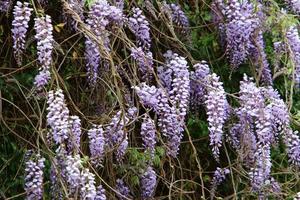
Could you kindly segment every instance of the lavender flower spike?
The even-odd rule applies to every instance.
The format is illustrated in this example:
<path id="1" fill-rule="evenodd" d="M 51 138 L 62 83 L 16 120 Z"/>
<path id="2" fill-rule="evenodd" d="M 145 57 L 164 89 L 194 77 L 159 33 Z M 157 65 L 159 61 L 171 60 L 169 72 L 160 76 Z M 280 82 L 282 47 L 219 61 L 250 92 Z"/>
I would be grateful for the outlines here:
<path id="1" fill-rule="evenodd" d="M 22 3 L 18 0 L 13 10 L 14 18 L 12 25 L 13 26 L 12 30 L 14 45 L 13 44 L 15 58 L 20 66 L 22 63 L 22 54 L 25 48 L 25 39 L 28 27 L 28 24 L 30 20 L 31 13 L 33 9 L 29 7 L 29 3 L 26 2 Z"/>
<path id="2" fill-rule="evenodd" d="M 105 190 L 102 185 L 99 185 L 97 188 L 95 200 L 106 200 L 107 199 L 105 194 Z"/>
<path id="3" fill-rule="evenodd" d="M 45 159 L 43 158 L 38 154 L 33 158 L 32 158 L 25 163 L 26 167 L 25 168 L 25 190 L 27 195 L 26 199 L 31 200 L 41 200 L 43 197 L 43 170 L 45 166 L 44 163 Z"/>
<path id="4" fill-rule="evenodd" d="M 45 15 L 47 16 L 36 18 L 35 19 L 35 23 L 34 27 L 36 32 L 37 47 L 38 61 L 40 66 L 39 71 L 39 73 L 35 78 L 34 84 L 39 91 L 42 87 L 44 87 L 49 82 L 50 78 L 50 68 L 52 63 L 52 59 L 53 43 L 54 41 L 52 33 L 53 29 L 51 22 L 51 18 L 49 15 Z"/>
<path id="5" fill-rule="evenodd" d="M 85 168 L 84 168 L 81 173 L 81 199 L 92 200 L 94 200 L 97 194 L 96 192 L 95 181 L 95 175 L 93 173 L 89 172 L 89 169 Z"/>
<path id="6" fill-rule="evenodd" d="M 144 50 L 149 50 L 151 43 L 150 32 L 149 23 L 146 19 L 146 17 L 142 14 L 142 10 L 136 7 L 132 9 L 133 13 L 133 14 L 130 18 L 129 16 L 128 25 L 130 29 L 135 35 L 137 39 L 137 45 L 143 47 Z"/>
<path id="7" fill-rule="evenodd" d="M 49 91 L 48 96 L 47 105 L 48 103 L 47 112 L 48 110 L 47 119 L 47 124 L 50 126 L 52 135 L 54 140 L 56 144 L 60 144 L 64 142 L 69 136 L 69 111 L 65 103 L 65 101 L 63 93 L 61 89 L 60 89 L 56 91 Z"/>
<path id="8" fill-rule="evenodd" d="M 156 184 L 156 174 L 152 167 L 149 166 L 146 171 L 142 176 L 141 179 L 141 183 L 142 199 L 147 200 L 147 199 L 151 199 L 154 196 Z"/>
<path id="9" fill-rule="evenodd" d="M 69 120 L 68 124 L 69 122 L 70 129 L 69 133 L 68 148 L 69 152 L 76 152 L 78 153 L 80 149 L 81 130 L 81 121 L 79 117 L 77 116 L 70 116 Z"/>
<path id="10" fill-rule="evenodd" d="M 104 155 L 105 139 L 103 134 L 104 132 L 102 126 L 98 125 L 94 125 L 93 128 L 88 131 L 89 142 L 89 146 L 91 155 L 91 161 L 95 166 L 99 166 L 100 165 Z"/>
<path id="11" fill-rule="evenodd" d="M 143 142 L 143 146 L 144 146 L 146 152 L 150 153 L 151 157 L 153 157 L 155 152 L 156 139 L 156 135 L 155 131 L 156 131 L 154 122 L 149 116 L 145 117 L 141 126 L 141 134 Z"/>
<path id="12" fill-rule="evenodd" d="M 128 199 L 130 192 L 130 191 L 128 187 L 127 187 L 122 179 L 117 179 L 116 182 L 116 190 L 121 194 L 117 194 L 119 200 L 125 200 L 124 196 L 125 197 L 127 197 Z"/>
<path id="13" fill-rule="evenodd" d="M 225 122 L 227 109 L 227 104 L 226 95 L 224 89 L 222 85 L 223 83 L 219 81 L 220 78 L 215 74 L 213 72 L 213 74 L 207 76 L 207 82 L 209 86 L 207 88 L 207 93 L 205 96 L 206 99 L 205 102 L 208 118 L 210 137 L 210 144 L 212 147 L 213 154 L 216 160 L 220 159 L 219 158 L 219 148 L 221 147 L 222 143 L 223 130 L 223 126 Z"/>
<path id="14" fill-rule="evenodd" d="M 182 10 L 180 6 L 180 5 L 172 3 L 173 4 L 166 4 L 166 2 L 163 6 L 162 10 L 171 16 L 168 17 L 172 18 L 170 20 L 177 26 L 181 29 L 180 31 L 184 34 L 190 33 L 189 32 L 189 22 L 187 17 L 185 14 Z"/>

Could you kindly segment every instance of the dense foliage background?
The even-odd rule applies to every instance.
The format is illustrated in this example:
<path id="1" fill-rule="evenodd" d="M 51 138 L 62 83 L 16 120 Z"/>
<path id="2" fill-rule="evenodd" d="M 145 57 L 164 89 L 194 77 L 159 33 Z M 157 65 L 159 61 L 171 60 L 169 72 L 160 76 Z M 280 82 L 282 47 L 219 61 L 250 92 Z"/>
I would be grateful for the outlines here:
<path id="1" fill-rule="evenodd" d="M 105 188 L 107 199 L 117 199 L 115 188 L 117 178 L 124 180 L 132 192 L 128 199 L 140 199 L 142 191 L 140 178 L 148 164 L 150 159 L 148 154 L 144 153 L 140 131 L 143 116 L 148 113 L 156 122 L 157 114 L 142 104 L 132 87 L 137 86 L 142 82 L 137 63 L 131 56 L 131 48 L 137 45 L 135 36 L 125 23 L 122 27 L 111 28 L 110 49 L 108 57 L 104 56 L 106 64 L 101 63 L 99 75 L 95 85 L 90 85 L 86 68 L 85 45 L 87 32 L 79 18 L 78 29 L 74 29 L 68 20 L 76 17 L 72 11 L 67 9 L 68 1 L 62 0 L 50 0 L 46 3 L 30 0 L 29 4 L 33 10 L 26 38 L 25 49 L 22 55 L 22 62 L 18 63 L 14 55 L 12 29 L 13 14 L 12 10 L 17 1 L 10 1 L 11 5 L 0 13 L 0 158 L 0 199 L 24 199 L 27 194 L 24 190 L 26 153 L 30 149 L 46 158 L 43 178 L 44 199 L 56 199 L 51 196 L 51 166 L 56 155 L 55 145 L 49 143 L 47 135 L 49 128 L 46 117 L 48 112 L 47 93 L 51 90 L 62 89 L 68 109 L 72 115 L 77 115 L 81 120 L 82 131 L 80 149 L 82 164 L 96 175 L 94 180 Z M 263 195 L 252 190 L 249 170 L 242 161 L 241 157 L 224 136 L 220 154 L 220 161 L 216 161 L 211 149 L 206 110 L 203 106 L 191 106 L 185 119 L 185 130 L 178 155 L 174 158 L 167 154 L 163 137 L 157 128 L 158 141 L 152 165 L 157 175 L 154 199 L 255 199 L 259 198 L 282 199 L 293 199 L 300 190 L 298 166 L 289 162 L 284 138 L 280 138 L 271 148 L 272 167 L 271 176 L 279 183 L 281 190 Z M 192 66 L 203 60 L 207 61 L 211 71 L 217 74 L 224 85 L 227 100 L 233 109 L 240 105 L 238 95 L 240 84 L 245 73 L 250 77 L 254 77 L 257 86 L 264 86 L 255 70 L 257 67 L 250 58 L 234 69 L 226 52 L 230 50 L 218 30 L 219 22 L 214 19 L 215 13 L 211 1 L 200 0 L 173 2 L 178 3 L 188 18 L 189 26 L 187 30 L 168 19 L 167 15 L 163 13 L 161 8 L 164 2 L 156 1 L 125 1 L 123 13 L 125 17 L 132 16 L 132 7 L 140 7 L 149 23 L 153 58 L 154 79 L 148 85 L 158 85 L 157 68 L 165 63 L 163 54 L 168 50 L 174 51 L 187 60 L 190 72 L 194 70 Z M 292 77 L 295 70 L 292 57 L 289 53 L 275 54 L 274 42 L 285 42 L 287 29 L 292 25 L 298 27 L 298 16 L 286 1 L 268 0 L 262 2 L 265 14 L 263 28 L 263 36 L 265 43 L 265 50 L 273 78 L 273 88 L 277 89 L 290 112 L 291 126 L 293 130 L 298 130 L 300 125 L 300 113 L 299 88 Z M 90 162 L 89 138 L 87 133 L 93 124 L 102 124 L 105 128 L 119 110 L 124 111 L 135 105 L 138 110 L 137 119 L 126 127 L 129 141 L 129 146 L 121 165 L 116 163 L 111 151 L 107 151 L 101 166 L 94 167 Z M 54 48 L 52 55 L 51 80 L 42 90 L 37 91 L 33 84 L 40 65 L 37 59 L 37 43 L 35 38 L 34 17 L 46 15 L 51 16 L 53 28 Z M 213 187 L 214 173 L 217 167 L 228 169 L 230 172 L 222 183 Z M 237 116 L 233 114 L 226 122 L 223 129 L 225 136 L 237 120 Z M 84 16 L 88 17 L 88 12 L 95 1 L 87 0 L 84 3 Z M 261 1 L 249 0 L 254 6 Z M 108 2 L 115 6 L 116 1 Z M 76 194 L 73 198 L 81 199 Z"/>

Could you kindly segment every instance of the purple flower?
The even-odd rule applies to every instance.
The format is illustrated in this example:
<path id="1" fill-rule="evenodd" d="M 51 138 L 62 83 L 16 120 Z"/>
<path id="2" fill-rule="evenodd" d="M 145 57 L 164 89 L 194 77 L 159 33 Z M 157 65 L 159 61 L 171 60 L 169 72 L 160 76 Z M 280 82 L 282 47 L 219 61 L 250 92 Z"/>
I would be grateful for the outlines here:
<path id="1" fill-rule="evenodd" d="M 70 155 L 66 157 L 66 178 L 69 188 L 69 189 L 73 194 L 81 185 L 81 169 L 83 168 L 80 156 L 78 154 L 74 156 L 74 157 Z"/>
<path id="2" fill-rule="evenodd" d="M 48 103 L 47 112 L 48 110 L 47 119 L 47 124 L 50 126 L 52 135 L 54 140 L 56 144 L 60 144 L 64 142 L 69 136 L 69 111 L 65 103 L 65 101 L 63 93 L 61 89 L 56 90 L 58 91 L 49 91 L 48 96 L 47 105 Z"/>
<path id="3" fill-rule="evenodd" d="M 80 149 L 81 130 L 81 121 L 79 117 L 77 116 L 70 116 L 69 119 L 69 123 L 68 121 L 70 128 L 69 132 L 68 145 L 68 150 L 69 152 L 73 152 L 78 153 Z"/>
<path id="4" fill-rule="evenodd" d="M 50 78 L 50 68 L 52 63 L 52 59 L 53 43 L 54 42 L 52 33 L 53 29 L 51 22 L 51 18 L 49 15 L 45 15 L 47 16 L 36 18 L 35 19 L 35 24 L 34 26 L 36 33 L 35 37 L 37 41 L 37 47 L 38 61 L 40 65 L 39 72 L 35 79 L 34 84 L 37 88 L 39 90 L 43 87 L 49 82 Z"/>
<path id="5" fill-rule="evenodd" d="M 0 2 L 0 12 L 7 12 L 9 9 L 11 3 L 10 0 L 3 0 L 1 1 Z"/>
<path id="6" fill-rule="evenodd" d="M 223 128 L 226 118 L 226 110 L 227 104 L 226 95 L 223 87 L 223 83 L 219 81 L 219 77 L 215 74 L 214 73 L 212 74 L 207 76 L 207 82 L 208 86 L 207 89 L 207 93 L 205 96 L 205 103 L 207 111 L 210 136 L 210 144 L 212 147 L 213 154 L 216 160 L 219 160 L 219 148 L 220 148 L 222 144 Z"/>
<path id="7" fill-rule="evenodd" d="M 154 196 L 155 192 L 156 182 L 157 180 L 156 173 L 153 169 L 153 168 L 149 166 L 145 172 L 141 177 L 141 183 L 142 199 L 150 199 Z"/>
<path id="8" fill-rule="evenodd" d="M 252 53 L 251 58 L 253 58 L 254 62 L 257 67 L 256 68 L 257 72 L 261 77 L 261 81 L 267 85 L 273 85 L 272 75 L 271 72 L 269 64 L 267 58 L 267 56 L 264 50 L 265 46 L 264 44 L 263 35 L 262 31 L 259 31 L 258 35 L 255 39 L 254 42 L 255 46 L 252 50 Z"/>
<path id="9" fill-rule="evenodd" d="M 127 187 L 122 179 L 117 179 L 116 182 L 116 190 L 120 193 L 118 194 L 117 195 L 119 200 L 125 200 L 124 196 L 125 197 L 127 197 L 128 199 L 130 192 L 130 191 L 128 187 Z"/>
<path id="10" fill-rule="evenodd" d="M 142 75 L 142 80 L 146 80 L 150 78 L 153 71 L 153 57 L 151 52 L 144 52 L 142 48 L 140 47 L 138 48 L 131 48 L 131 55 L 136 62 L 137 62 L 138 68 Z"/>
<path id="11" fill-rule="evenodd" d="M 105 135 L 107 142 L 109 148 L 116 148 L 115 157 L 116 155 L 116 161 L 121 162 L 126 152 L 128 145 L 128 138 L 127 134 L 124 130 L 125 127 L 129 120 L 126 115 L 122 115 L 122 111 L 119 111 L 112 119 L 110 123 L 106 128 L 105 131 Z"/>
<path id="12" fill-rule="evenodd" d="M 29 7 L 29 3 L 26 2 L 22 3 L 18 0 L 13 11 L 14 19 L 12 23 L 12 30 L 14 45 L 13 44 L 15 58 L 17 59 L 18 65 L 22 65 L 22 54 L 25 48 L 25 40 L 28 27 L 28 24 L 30 20 L 31 13 L 33 9 Z"/>
<path id="13" fill-rule="evenodd" d="M 205 87 L 207 80 L 204 78 L 210 74 L 210 70 L 208 65 L 206 61 L 201 61 L 201 62 L 194 65 L 193 67 L 195 71 L 190 72 L 190 77 L 191 81 L 190 85 L 191 89 L 190 88 L 191 104 L 194 106 L 198 106 L 204 103 L 205 99 L 204 96 L 206 93 L 206 85 Z"/>
<path id="14" fill-rule="evenodd" d="M 300 4 L 298 0 L 285 0 L 286 4 L 288 4 L 288 5 L 293 12 L 297 14 L 300 14 Z"/>
<path id="15" fill-rule="evenodd" d="M 133 14 L 128 20 L 128 26 L 133 33 L 135 34 L 137 41 L 138 46 L 143 48 L 145 50 L 149 50 L 151 43 L 150 32 L 149 23 L 146 19 L 146 17 L 142 14 L 142 10 L 136 7 L 135 6 L 132 10 Z"/>
<path id="16" fill-rule="evenodd" d="M 173 77 L 171 86 L 171 90 L 169 91 L 170 101 L 174 107 L 178 109 L 179 116 L 181 117 L 181 120 L 184 120 L 188 108 L 189 102 L 190 82 L 187 62 L 184 58 L 175 53 L 174 52 L 171 59 L 167 60 L 167 65 L 166 63 L 167 68 L 170 68 L 173 72 Z"/>
<path id="17" fill-rule="evenodd" d="M 295 69 L 294 74 L 295 81 L 296 87 L 300 88 L 300 42 L 299 33 L 296 27 L 294 26 L 292 26 L 287 30 L 286 35 L 288 48 L 286 48 L 291 50 L 289 53 L 293 62 L 294 68 Z"/>
<path id="18" fill-rule="evenodd" d="M 172 3 L 170 4 L 164 3 L 163 8 L 162 6 L 162 11 L 166 13 L 172 22 L 174 24 L 178 27 L 183 34 L 185 34 L 189 33 L 189 22 L 187 17 L 183 11 L 182 10 L 180 6 L 180 5 Z"/>
<path id="19" fill-rule="evenodd" d="M 39 199 L 37 200 L 39 200 L 43 198 L 43 170 L 45 166 L 44 163 L 45 159 L 43 158 L 38 154 L 36 155 L 31 155 L 31 157 L 25 164 L 25 189 L 27 197 L 26 199 L 31 200 Z"/>
<path id="20" fill-rule="evenodd" d="M 97 188 L 95 200 L 106 200 L 107 199 L 105 194 L 105 190 L 102 185 L 99 185 Z"/>
<path id="21" fill-rule="evenodd" d="M 143 146 L 144 146 L 146 152 L 147 152 L 153 157 L 155 152 L 156 138 L 156 131 L 154 121 L 148 116 L 143 119 L 143 122 L 141 126 L 141 134 L 143 142 Z"/>
<path id="22" fill-rule="evenodd" d="M 81 198 L 79 199 L 94 200 L 97 194 L 96 192 L 95 181 L 95 176 L 93 173 L 89 172 L 89 169 L 85 168 L 81 170 L 81 189 L 80 187 Z"/>
<path id="23" fill-rule="evenodd" d="M 103 129 L 101 125 L 93 125 L 93 128 L 88 131 L 89 142 L 89 146 L 91 155 L 91 161 L 95 166 L 99 166 L 101 163 L 104 155 L 105 139 L 103 133 L 104 133 Z"/>
<path id="24" fill-rule="evenodd" d="M 226 168 L 219 168 L 218 166 L 216 170 L 215 170 L 213 178 L 211 182 L 211 199 L 215 198 L 214 197 L 215 191 L 220 184 L 226 179 L 226 175 L 230 173 L 230 170 Z"/>
<path id="25" fill-rule="evenodd" d="M 77 21 L 71 16 L 75 14 L 70 14 L 68 13 L 72 11 L 72 12 L 77 14 L 82 21 L 84 20 L 84 14 L 83 16 L 84 6 L 84 0 L 68 0 L 69 10 L 64 10 L 64 15 L 62 16 L 66 19 L 65 20 L 69 26 L 70 27 L 74 30 L 77 30 Z"/>
<path id="26" fill-rule="evenodd" d="M 86 53 L 87 64 L 88 78 L 91 85 L 95 85 L 98 75 L 99 71 L 99 67 L 101 60 L 101 54 L 104 50 L 106 55 L 110 52 L 109 42 L 110 44 L 109 35 L 110 35 L 107 29 L 109 24 L 114 23 L 121 24 L 123 18 L 122 11 L 114 6 L 110 6 L 105 0 L 101 0 L 93 4 L 89 12 L 88 17 L 86 21 L 88 26 L 93 34 L 94 34 L 95 38 L 90 38 L 88 35 L 85 42 L 86 48 L 85 55 Z M 99 47 L 99 41 L 101 45 L 102 44 L 100 49 Z"/>

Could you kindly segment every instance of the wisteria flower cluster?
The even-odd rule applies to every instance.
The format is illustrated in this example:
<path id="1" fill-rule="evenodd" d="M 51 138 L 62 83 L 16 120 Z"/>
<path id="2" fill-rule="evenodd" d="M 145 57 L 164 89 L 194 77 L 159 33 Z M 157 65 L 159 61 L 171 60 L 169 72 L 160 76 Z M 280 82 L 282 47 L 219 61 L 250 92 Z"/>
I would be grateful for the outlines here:
<path id="1" fill-rule="evenodd" d="M 0 2 L 0 12 L 7 12 L 9 9 L 11 3 L 10 0 L 3 0 L 1 1 Z"/>
<path id="2" fill-rule="evenodd" d="M 25 163 L 25 189 L 27 197 L 27 199 L 31 200 L 36 199 L 43 199 L 43 171 L 45 166 L 44 163 L 45 159 L 38 154 L 34 155 L 30 155 L 30 159 Z"/>
<path id="3" fill-rule="evenodd" d="M 91 8 L 88 16 L 86 21 L 88 26 L 94 35 L 93 39 L 92 37 L 87 36 L 85 44 L 86 48 L 85 52 L 87 60 L 87 69 L 88 73 L 89 81 L 91 85 L 95 85 L 98 76 L 99 66 L 101 62 L 101 57 L 107 57 L 107 55 L 100 55 L 103 50 L 107 54 L 110 50 L 109 44 L 110 40 L 109 37 L 110 33 L 107 29 L 110 24 L 115 23 L 121 25 L 123 18 L 122 10 L 121 10 L 114 6 L 109 5 L 106 0 L 102 0 L 94 3 Z M 102 44 L 100 48 L 99 42 Z"/>
<path id="4" fill-rule="evenodd" d="M 91 162 L 95 165 L 97 166 L 102 163 L 101 162 L 103 158 L 104 155 L 105 145 L 104 131 L 101 125 L 94 125 L 94 127 L 89 130 L 88 133 L 89 141 L 89 145 L 91 156 Z"/>
<path id="5" fill-rule="evenodd" d="M 153 168 L 149 166 L 145 172 L 142 176 L 141 179 L 141 183 L 142 199 L 151 199 L 153 196 L 155 191 L 156 183 L 156 173 L 153 169 Z"/>
<path id="6" fill-rule="evenodd" d="M 36 33 L 35 37 L 37 41 L 37 47 L 38 61 L 40 66 L 38 75 L 35 77 L 34 84 L 38 90 L 41 90 L 41 88 L 47 85 L 51 77 L 50 76 L 50 69 L 52 62 L 52 57 L 53 45 L 54 41 L 52 31 L 53 33 L 53 26 L 52 28 L 51 18 L 49 15 L 45 15 L 45 16 L 37 18 L 35 18 L 35 24 L 34 26 Z"/>
<path id="7" fill-rule="evenodd" d="M 168 4 L 164 2 L 162 9 L 162 11 L 166 13 L 174 25 L 176 25 L 179 29 L 180 27 L 180 32 L 182 32 L 184 34 L 188 34 L 189 32 L 189 23 L 188 19 L 186 15 L 181 8 L 179 4 L 175 4 L 175 3 Z"/>
<path id="8" fill-rule="evenodd" d="M 189 73 L 187 69 L 187 64 L 186 60 L 182 57 L 178 56 L 178 54 L 169 52 L 165 55 L 167 61 L 165 67 L 169 69 L 173 79 L 169 80 L 162 80 L 165 82 L 171 81 L 170 86 L 170 88 L 157 88 L 154 86 L 150 87 L 144 83 L 140 86 L 135 88 L 136 92 L 140 99 L 141 103 L 155 110 L 159 116 L 158 123 L 162 133 L 167 138 L 168 154 L 174 158 L 178 154 L 180 142 L 182 138 L 182 135 L 184 123 L 184 119 L 187 112 L 187 108 L 189 103 L 189 90 L 190 84 Z M 158 77 L 166 77 L 165 75 L 161 75 Z M 163 69 L 161 72 L 164 73 L 166 70 Z"/>
<path id="9" fill-rule="evenodd" d="M 138 68 L 138 69 L 141 73 L 142 77 L 141 79 L 145 81 L 151 78 L 151 75 L 153 71 L 153 57 L 151 52 L 149 52 L 145 53 L 141 46 L 137 48 L 131 48 L 131 55 L 133 59 L 137 62 Z"/>
<path id="10" fill-rule="evenodd" d="M 236 68 L 243 63 L 249 58 L 253 59 L 256 66 L 257 71 L 261 78 L 263 82 L 269 85 L 272 84 L 271 72 L 269 66 L 264 49 L 263 32 L 262 23 L 266 20 L 264 20 L 264 14 L 261 8 L 260 2 L 258 2 L 256 7 L 252 2 L 248 0 L 240 1 L 236 0 L 228 1 L 228 3 L 224 3 L 224 1 L 220 0 L 214 0 L 212 6 L 214 8 L 213 13 L 215 22 L 219 24 L 218 26 L 221 38 L 226 44 L 226 52 L 229 58 L 231 65 Z"/>
<path id="11" fill-rule="evenodd" d="M 128 26 L 133 33 L 135 34 L 137 41 L 137 45 L 141 47 L 145 50 L 149 50 L 149 49 L 151 45 L 150 30 L 149 23 L 146 19 L 146 17 L 142 14 L 142 10 L 136 7 L 132 9 L 133 14 L 132 16 L 128 18 Z"/>
<path id="12" fill-rule="evenodd" d="M 156 130 L 154 121 L 149 117 L 148 116 L 143 119 L 143 122 L 141 126 L 141 134 L 143 142 L 143 145 L 145 149 L 145 152 L 148 152 L 153 158 L 155 151 L 155 146 L 157 141 L 156 140 Z"/>
<path id="13" fill-rule="evenodd" d="M 13 36 L 14 45 L 13 45 L 15 57 L 16 58 L 19 65 L 23 64 L 22 63 L 22 54 L 25 48 L 25 41 L 27 30 L 29 25 L 28 24 L 30 20 L 31 13 L 33 9 L 29 7 L 29 3 L 26 2 L 22 3 L 18 0 L 13 11 L 14 16 L 14 20 L 12 22 L 12 26 L 13 26 L 12 30 Z"/>
<path id="14" fill-rule="evenodd" d="M 116 148 L 115 154 L 117 162 L 121 162 L 126 152 L 128 145 L 128 138 L 127 134 L 124 130 L 124 129 L 126 125 L 129 121 L 128 117 L 121 111 L 120 111 L 116 113 L 116 114 L 111 120 L 110 124 L 106 127 L 105 131 L 104 135 L 105 134 L 107 145 L 110 149 Z"/>

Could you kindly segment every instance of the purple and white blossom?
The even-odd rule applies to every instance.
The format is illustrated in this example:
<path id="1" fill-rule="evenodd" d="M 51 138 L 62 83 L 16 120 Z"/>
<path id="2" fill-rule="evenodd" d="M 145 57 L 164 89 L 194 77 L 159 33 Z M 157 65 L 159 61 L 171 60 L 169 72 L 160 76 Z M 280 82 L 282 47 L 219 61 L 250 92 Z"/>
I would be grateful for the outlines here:
<path id="1" fill-rule="evenodd" d="M 155 190 L 157 178 L 156 173 L 153 169 L 150 165 L 141 177 L 141 185 L 142 199 L 146 200 L 149 199 L 153 198 L 154 194 L 155 194 Z"/>
<path id="2" fill-rule="evenodd" d="M 79 117 L 77 116 L 70 116 L 68 121 L 70 128 L 69 132 L 68 145 L 68 151 L 71 152 L 79 152 L 80 148 L 80 141 L 82 132 L 81 131 L 81 121 Z"/>
<path id="3" fill-rule="evenodd" d="M 96 195 L 95 200 L 106 200 L 107 199 L 105 194 L 105 190 L 102 185 L 99 185 L 96 190 Z"/>
<path id="4" fill-rule="evenodd" d="M 31 155 L 31 157 L 25 164 L 25 183 L 26 199 L 31 200 L 37 200 L 35 199 L 41 200 L 43 197 L 43 171 L 45 166 L 44 163 L 45 159 L 38 154 L 36 155 Z"/>
<path id="5" fill-rule="evenodd" d="M 109 148 L 116 148 L 115 157 L 116 155 L 116 161 L 121 162 L 126 152 L 128 145 L 128 138 L 127 134 L 124 130 L 124 129 L 126 125 L 129 121 L 128 117 L 124 115 L 122 115 L 122 111 L 120 109 L 112 119 L 109 125 L 106 127 L 105 132 L 105 137 L 107 141 L 107 144 Z"/>
<path id="6" fill-rule="evenodd" d="M 166 13 L 172 22 L 174 24 L 178 27 L 183 34 L 185 34 L 189 33 L 189 22 L 187 17 L 183 11 L 179 4 L 172 3 L 170 4 L 164 3 L 163 8 L 162 6 L 162 11 Z"/>
<path id="7" fill-rule="evenodd" d="M 68 187 L 71 192 L 72 193 L 81 187 L 81 169 L 83 168 L 80 156 L 78 154 L 74 156 L 74 157 L 70 155 L 66 157 L 66 180 L 68 184 Z"/>
<path id="8" fill-rule="evenodd" d="M 1 1 L 0 2 L 0 12 L 7 12 L 8 11 L 11 4 L 10 0 L 3 0 Z"/>
<path id="9" fill-rule="evenodd" d="M 210 69 L 206 61 L 201 61 L 201 62 L 194 65 L 193 67 L 195 71 L 190 72 L 190 81 L 191 79 L 190 88 L 191 86 L 190 93 L 190 100 L 192 105 L 194 106 L 198 106 L 204 103 L 205 99 L 204 96 L 206 93 L 206 88 L 207 80 L 204 78 L 210 74 Z"/>
<path id="10" fill-rule="evenodd" d="M 286 3 L 294 13 L 299 14 L 300 14 L 300 2 L 297 0 L 285 0 Z"/>
<path id="11" fill-rule="evenodd" d="M 153 57 L 151 52 L 144 52 L 144 50 L 140 47 L 136 48 L 131 48 L 131 54 L 132 58 L 136 61 L 138 66 L 138 70 L 141 72 L 142 76 L 142 80 L 146 80 L 150 78 L 153 71 Z"/>
<path id="12" fill-rule="evenodd" d="M 33 9 L 29 7 L 29 3 L 26 2 L 22 3 L 18 0 L 13 11 L 14 18 L 12 22 L 12 30 L 13 38 L 14 46 L 13 44 L 15 58 L 20 66 L 22 63 L 22 54 L 25 49 L 25 40 L 28 27 L 28 22 L 29 24 L 31 14 Z"/>
<path id="13" fill-rule="evenodd" d="M 91 156 L 91 161 L 95 166 L 99 166 L 101 163 L 104 156 L 105 140 L 104 135 L 104 131 L 101 125 L 94 125 L 89 131 L 88 129 L 89 145 Z"/>
<path id="14" fill-rule="evenodd" d="M 47 112 L 48 110 L 47 119 L 47 125 L 49 125 L 51 129 L 52 138 L 53 138 L 56 144 L 60 144 L 64 142 L 69 136 L 69 111 L 65 103 L 65 100 L 62 89 L 58 89 L 57 91 L 49 91 L 48 96 L 47 105 L 48 103 Z"/>
<path id="15" fill-rule="evenodd" d="M 120 24 L 122 23 L 123 17 L 122 11 L 114 6 L 109 5 L 106 0 L 101 0 L 93 4 L 90 10 L 86 21 L 89 28 L 93 34 L 94 34 L 95 38 L 91 38 L 87 36 L 85 44 L 86 48 L 85 53 L 87 61 L 88 78 L 91 85 L 95 85 L 98 76 L 99 70 L 99 66 L 101 62 L 102 58 L 106 56 L 101 54 L 104 50 L 106 54 L 110 52 L 110 47 L 109 45 L 110 41 L 109 36 L 110 34 L 107 29 L 109 24 L 115 23 Z M 99 41 L 101 45 L 100 48 Z"/>
<path id="16" fill-rule="evenodd" d="M 116 182 L 116 190 L 120 193 L 118 194 L 117 192 L 117 196 L 119 200 L 125 200 L 124 196 L 125 197 L 127 197 L 128 198 L 130 194 L 130 190 L 123 180 L 121 179 L 117 179 Z"/>
<path id="17" fill-rule="evenodd" d="M 154 121 L 148 116 L 143 119 L 143 122 L 141 126 L 141 134 L 143 142 L 143 145 L 145 149 L 145 152 L 148 152 L 153 158 L 155 151 L 155 146 L 157 141 L 156 140 L 156 131 Z"/>
<path id="18" fill-rule="evenodd" d="M 223 83 L 218 79 L 220 79 L 217 75 L 213 73 L 213 74 L 207 76 L 207 82 L 208 86 L 206 90 L 207 90 L 207 94 L 205 94 L 205 104 L 207 111 L 210 136 L 210 144 L 212 147 L 213 154 L 216 160 L 219 160 L 219 155 L 220 153 L 219 148 L 221 147 L 222 143 L 223 132 L 223 128 L 226 118 L 226 114 L 227 104 L 226 95 L 223 87 Z"/>
<path id="19" fill-rule="evenodd" d="M 95 176 L 93 173 L 89 172 L 89 169 L 87 168 L 83 168 L 81 172 L 81 185 L 80 190 L 81 198 L 79 199 L 93 200 L 95 199 L 97 194 L 95 184 Z"/>
<path id="20" fill-rule="evenodd" d="M 53 33 L 53 30 L 51 18 L 49 15 L 46 15 L 42 17 L 35 18 L 35 23 L 34 27 L 36 32 L 35 38 L 37 41 L 37 46 L 38 62 L 40 66 L 38 75 L 35 78 L 34 84 L 37 89 L 39 90 L 43 87 L 47 85 L 51 77 L 50 76 L 50 69 L 52 62 L 52 57 L 53 45 L 54 41 L 52 31 Z"/>
<path id="21" fill-rule="evenodd" d="M 136 37 L 137 43 L 137 45 L 147 51 L 150 48 L 151 44 L 150 32 L 149 23 L 146 18 L 142 13 L 142 11 L 140 8 L 134 7 L 132 10 L 133 13 L 131 17 L 128 18 L 128 26 L 132 32 L 133 32 Z"/>
<path id="22" fill-rule="evenodd" d="M 299 88 L 300 86 L 300 40 L 299 33 L 296 26 L 292 26 L 287 30 L 286 34 L 288 49 L 290 49 L 289 53 L 293 62 L 294 68 L 294 75 L 296 87 Z"/>

